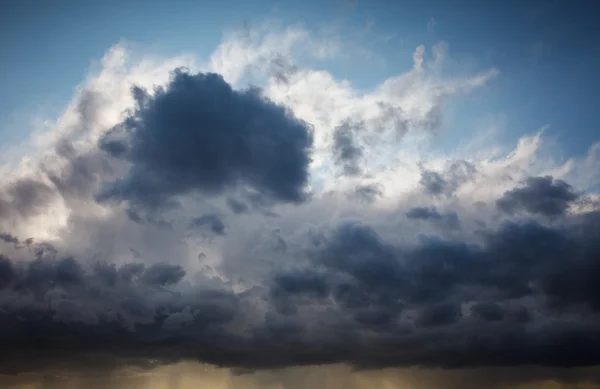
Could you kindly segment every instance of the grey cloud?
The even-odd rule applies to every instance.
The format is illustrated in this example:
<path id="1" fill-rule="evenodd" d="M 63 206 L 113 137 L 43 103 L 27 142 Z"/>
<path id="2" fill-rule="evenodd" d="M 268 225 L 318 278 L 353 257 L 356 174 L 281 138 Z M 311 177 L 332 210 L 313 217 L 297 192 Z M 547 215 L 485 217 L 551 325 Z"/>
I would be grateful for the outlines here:
<path id="1" fill-rule="evenodd" d="M 350 195 L 355 198 L 363 202 L 368 203 L 372 203 L 379 198 L 383 196 L 383 191 L 381 186 L 376 184 L 371 184 L 367 185 L 360 185 L 354 188 L 354 191 Z"/>
<path id="2" fill-rule="evenodd" d="M 63 197 L 82 198 L 90 198 L 99 182 L 105 177 L 107 177 L 114 171 L 106 159 L 99 150 L 95 149 L 87 152 L 81 152 L 75 149 L 73 145 L 67 140 L 61 140 L 58 144 L 56 148 L 57 155 L 61 157 L 67 162 L 64 167 L 57 171 L 47 166 L 42 165 L 42 169 L 58 191 Z"/>
<path id="3" fill-rule="evenodd" d="M 425 307 L 416 320 L 417 325 L 424 327 L 431 327 L 446 326 L 457 323 L 461 318 L 462 315 L 460 306 L 453 303 L 443 303 L 441 304 L 433 305 Z"/>
<path id="4" fill-rule="evenodd" d="M 443 194 L 448 184 L 446 180 L 439 173 L 432 171 L 423 171 L 421 175 L 420 184 L 425 188 L 427 192 L 433 195 L 439 195 Z"/>
<path id="5" fill-rule="evenodd" d="M 275 55 L 275 56 L 266 60 L 262 61 L 268 63 L 269 72 L 275 79 L 277 81 L 284 84 L 288 84 L 290 80 L 300 69 L 295 65 L 287 58 L 281 55 Z"/>
<path id="6" fill-rule="evenodd" d="M 410 219 L 433 220 L 441 220 L 442 216 L 435 207 L 416 207 L 410 209 L 407 213 L 406 211 L 406 216 Z"/>
<path id="7" fill-rule="evenodd" d="M 89 89 L 83 90 L 78 102 L 77 107 L 77 111 L 80 115 L 82 126 L 87 126 L 96 122 L 98 118 L 99 107 L 105 103 L 104 97 L 96 91 Z"/>
<path id="8" fill-rule="evenodd" d="M 525 183 L 525 186 L 508 191 L 496 202 L 498 209 L 505 213 L 512 214 L 518 211 L 524 211 L 534 214 L 539 214 L 545 216 L 552 217 L 563 215 L 572 203 L 581 196 L 568 184 L 561 180 L 556 180 L 549 176 L 543 177 L 528 177 Z"/>
<path id="9" fill-rule="evenodd" d="M 473 179 L 477 171 L 474 165 L 464 160 L 459 160 L 453 162 L 448 166 L 442 172 L 438 172 L 424 169 L 421 174 L 420 183 L 426 191 L 429 194 L 437 196 L 444 195 L 449 196 L 453 195 L 460 186 Z"/>
<path id="10" fill-rule="evenodd" d="M 239 183 L 248 185 L 278 201 L 301 202 L 307 197 L 306 188 L 313 136 L 309 127 L 283 108 L 271 102 L 254 89 L 235 91 L 217 74 L 191 74 L 176 69 L 169 84 L 151 96 L 139 88 L 133 89 L 137 107 L 133 113 L 113 130 L 100 145 L 108 154 L 131 162 L 132 166 L 124 178 L 108 183 L 96 197 L 100 200 L 127 200 L 145 207 L 156 207 L 177 195 L 196 191 L 208 194 L 221 193 Z M 124 138 L 123 147 L 116 147 L 112 142 Z"/>
<path id="11" fill-rule="evenodd" d="M 274 278 L 274 285 L 270 292 L 271 297 L 274 301 L 277 309 L 280 313 L 287 314 L 291 314 L 296 312 L 296 307 L 301 301 L 297 297 L 305 297 L 310 304 L 314 298 L 324 298 L 330 293 L 329 286 L 323 276 L 309 271 L 302 271 L 300 272 L 287 274 L 285 273 L 278 275 Z"/>
<path id="12" fill-rule="evenodd" d="M 471 311 L 478 317 L 484 320 L 489 321 L 502 321 L 505 315 L 504 311 L 500 305 L 492 302 L 485 302 L 479 303 L 471 307 Z"/>
<path id="13" fill-rule="evenodd" d="M 432 237 L 422 239 L 417 245 L 406 246 L 384 239 L 374 228 L 357 220 L 346 220 L 321 236 L 319 245 L 305 248 L 305 262 L 299 259 L 292 268 L 275 268 L 262 285 L 235 294 L 227 285 L 211 290 L 185 281 L 185 271 L 177 265 L 132 263 L 119 266 L 100 262 L 93 266 L 72 258 L 61 258 L 56 249 L 29 261 L 0 258 L 0 335 L 2 355 L 13 358 L 1 367 L 2 371 L 21 371 L 43 363 L 68 362 L 85 355 L 101 355 L 142 365 L 152 358 L 165 363 L 183 359 L 194 359 L 223 366 L 257 369 L 307 364 L 346 363 L 360 367 L 418 366 L 451 368 L 530 365 L 563 366 L 585 366 L 598 364 L 600 311 L 598 270 L 600 213 L 589 213 L 573 217 L 568 223 L 548 227 L 535 222 L 505 224 L 497 230 L 484 230 L 482 244 L 471 244 Z M 575 312 L 582 319 L 573 320 Z"/>
<path id="14" fill-rule="evenodd" d="M 190 224 L 191 227 L 197 230 L 203 230 L 208 231 L 216 235 L 224 235 L 226 232 L 226 227 L 223 221 L 218 215 L 214 214 L 207 214 L 193 219 Z"/>
<path id="15" fill-rule="evenodd" d="M 523 224 L 510 223 L 495 231 L 486 229 L 484 245 L 471 245 L 434 239 L 424 239 L 418 247 L 409 249 L 385 243 L 372 228 L 357 222 L 345 222 L 313 254 L 312 270 L 302 270 L 295 281 L 292 274 L 286 273 L 285 285 L 303 285 L 295 288 L 283 288 L 280 279 L 274 285 L 278 301 L 297 301 L 297 306 L 304 306 L 312 299 L 313 304 L 339 312 L 339 318 L 350 318 L 354 324 L 350 327 L 357 337 L 373 323 L 392 323 L 378 327 L 382 338 L 411 350 L 395 353 L 390 344 L 377 349 L 384 354 L 377 362 L 366 358 L 358 364 L 366 363 L 371 367 L 391 364 L 460 367 L 531 364 L 571 366 L 596 364 L 600 361 L 593 357 L 592 346 L 600 343 L 599 335 L 591 323 L 600 323 L 600 306 L 597 288 L 599 246 L 592 236 L 600 227 L 600 213 L 590 213 L 576 220 L 576 226 L 547 227 L 531 222 Z M 413 322 L 417 327 L 400 335 L 405 315 L 416 310 L 418 314 Z M 522 327 L 537 322 L 540 312 L 546 312 L 538 325 L 545 323 L 536 334 L 526 333 Z M 480 319 L 474 321 L 462 313 L 461 304 L 472 303 L 470 315 Z M 575 311 L 587 318 L 572 323 L 569 318 Z M 524 302 L 532 297 L 542 305 L 529 306 Z M 437 346 L 431 348 L 420 342 L 436 342 Z M 458 343 L 453 339 L 455 335 L 465 340 Z M 567 347 L 569 351 L 559 351 L 559 347 Z M 571 331 L 568 339 L 563 331 Z M 318 290 L 318 296 L 311 294 Z"/>
<path id="16" fill-rule="evenodd" d="M 300 248 L 293 239 L 275 233 L 272 256 L 282 259 L 253 288 L 239 293 L 217 280 L 193 283 L 180 265 L 165 263 L 91 264 L 87 257 L 60 257 L 58 247 L 28 240 L 21 243 L 32 258 L 15 260 L 0 255 L 0 372 L 18 372 L 50 365 L 75 366 L 86 356 L 103 357 L 107 365 L 167 363 L 187 358 L 224 366 L 255 369 L 284 367 L 302 364 L 345 363 L 359 367 L 417 366 L 450 368 L 532 364 L 552 366 L 585 366 L 599 363 L 600 325 L 599 213 L 566 216 L 564 221 L 548 226 L 534 222 L 509 222 L 494 230 L 483 228 L 478 244 L 427 236 L 412 246 L 405 245 L 359 220 L 343 221 L 335 228 L 306 238 L 315 245 Z M 175 73 L 172 82 L 153 97 L 138 88 L 134 92 L 138 105 L 135 111 L 98 145 L 108 155 L 133 164 L 124 179 L 107 184 L 99 199 L 129 200 L 128 217 L 138 224 L 153 223 L 152 207 L 172 204 L 178 195 L 188 193 L 221 194 L 231 187 L 238 190 L 226 202 L 234 214 L 247 212 L 251 207 L 263 210 L 279 201 L 304 201 L 312 139 L 308 128 L 253 91 L 234 92 L 218 75 Z M 110 171 L 102 154 L 81 155 L 65 142 L 56 151 L 69 162 L 66 170 L 47 175 L 62 196 L 88 196 Z M 546 179 L 509 192 L 502 198 L 531 213 L 564 214 L 573 194 L 569 187 Z M 27 215 L 44 206 L 55 191 L 40 181 L 21 181 L 8 188 L 1 197 L 0 212 Z M 422 184 L 432 194 L 449 196 L 477 173 L 471 164 L 459 160 L 440 172 L 423 171 Z M 458 216 L 425 206 L 409 210 L 406 217 L 458 225 Z M 217 214 L 205 214 L 192 221 L 192 227 L 219 235 L 225 234 L 225 223 Z M 357 164 L 360 156 L 352 137 L 349 142 L 338 142 L 341 159 Z M 383 194 L 376 184 L 357 187 L 354 194 L 369 202 Z M 8 243 L 19 242 L 19 238 L 4 233 L 0 239 Z"/>
<path id="17" fill-rule="evenodd" d="M 345 175 L 355 175 L 360 174 L 361 170 L 359 164 L 364 152 L 356 143 L 356 138 L 355 133 L 360 125 L 347 122 L 335 128 L 333 143 L 333 151 L 337 164 L 341 166 Z"/>
<path id="18" fill-rule="evenodd" d="M 227 204 L 233 213 L 238 214 L 247 212 L 249 209 L 247 204 L 241 201 L 231 197 L 227 198 Z"/>
<path id="19" fill-rule="evenodd" d="M 8 219 L 13 217 L 24 218 L 37 214 L 54 198 L 55 194 L 52 188 L 43 182 L 32 178 L 21 178 L 9 183 L 5 186 L 0 194 L 0 218 L 4 218 Z"/>
<path id="20" fill-rule="evenodd" d="M 95 92 L 84 91 L 77 107 L 77 112 L 82 117 L 74 134 L 68 134 L 57 140 L 53 145 L 49 153 L 44 156 L 36 167 L 36 173 L 6 183 L 0 190 L 0 218 L 20 222 L 47 210 L 47 206 L 55 200 L 62 198 L 71 208 L 76 200 L 88 200 L 101 180 L 113 175 L 115 171 L 103 153 L 95 148 L 88 150 L 77 150 L 72 143 L 83 130 L 95 124 L 97 107 L 101 99 Z"/>
<path id="21" fill-rule="evenodd" d="M 11 234 L 9 233 L 0 233 L 0 240 L 4 241 L 6 243 L 11 243 L 16 245 L 20 243 L 19 239 Z"/>
<path id="22" fill-rule="evenodd" d="M 185 276 L 185 272 L 179 265 L 159 264 L 155 264 L 144 270 L 142 275 L 140 278 L 143 282 L 152 285 L 158 285 L 162 286 L 176 284 Z"/>
<path id="23" fill-rule="evenodd" d="M 424 220 L 433 222 L 441 225 L 448 228 L 458 228 L 460 224 L 458 216 L 455 212 L 450 212 L 442 214 L 434 207 L 414 207 L 409 210 L 406 214 L 407 218 L 415 220 Z"/>

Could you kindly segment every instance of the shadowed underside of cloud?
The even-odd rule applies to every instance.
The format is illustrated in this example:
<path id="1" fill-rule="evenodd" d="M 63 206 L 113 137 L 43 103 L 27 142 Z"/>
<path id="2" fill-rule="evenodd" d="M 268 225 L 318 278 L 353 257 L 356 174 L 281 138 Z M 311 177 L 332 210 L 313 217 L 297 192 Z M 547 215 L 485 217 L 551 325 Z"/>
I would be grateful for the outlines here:
<path id="1" fill-rule="evenodd" d="M 525 211 L 532 214 L 539 214 L 545 216 L 552 217 L 559 216 L 565 213 L 571 204 L 580 197 L 573 187 L 561 180 L 556 180 L 549 176 L 542 177 L 529 177 L 526 181 L 525 186 L 508 191 L 496 202 L 498 209 L 506 213 L 513 214 L 519 211 Z"/>
<path id="2" fill-rule="evenodd" d="M 464 160 L 452 162 L 443 172 L 439 172 L 425 169 L 421 172 L 421 178 L 420 183 L 426 192 L 434 196 L 445 195 L 449 196 L 453 195 L 460 186 L 473 178 L 477 171 L 475 166 Z"/>
<path id="3" fill-rule="evenodd" d="M 0 218 L 4 219 L 13 216 L 20 218 L 25 218 L 34 214 L 48 203 L 54 194 L 51 188 L 46 184 L 34 179 L 25 178 L 17 180 L 8 184 L 4 189 L 4 193 L 0 193 Z"/>
<path id="4" fill-rule="evenodd" d="M 335 129 L 334 134 L 334 138 L 333 149 L 336 161 L 342 168 L 343 173 L 349 175 L 355 175 L 360 173 L 360 169 L 359 165 L 360 159 L 363 155 L 363 151 L 361 149 L 356 143 L 354 136 L 355 126 L 350 123 L 344 123 Z"/>
<path id="5" fill-rule="evenodd" d="M 442 225 L 449 228 L 458 228 L 460 223 L 459 219 L 456 213 L 452 212 L 443 214 L 439 212 L 435 207 L 416 207 L 409 210 L 406 214 L 407 218 L 414 220 L 423 220 L 432 222 L 438 224 Z"/>
<path id="6" fill-rule="evenodd" d="M 101 140 L 100 147 L 114 157 L 126 160 L 132 164 L 126 177 L 106 185 L 97 198 L 102 201 L 111 199 L 126 200 L 145 206 L 160 206 L 176 195 L 197 191 L 206 194 L 218 194 L 239 184 L 248 185 L 277 200 L 301 203 L 306 197 L 305 187 L 308 181 L 308 168 L 313 135 L 307 124 L 295 118 L 292 113 L 261 96 L 259 90 L 236 91 L 217 74 L 190 74 L 183 70 L 176 70 L 167 86 L 156 91 L 151 95 L 138 87 L 134 91 L 136 106 L 135 111 Z"/>
<path id="7" fill-rule="evenodd" d="M 600 229 L 600 213 L 581 214 L 559 227 L 548 227 L 532 222 L 507 224 L 495 231 L 486 230 L 481 245 L 425 237 L 415 246 L 405 246 L 386 241 L 371 227 L 361 222 L 349 220 L 323 235 L 320 245 L 304 248 L 305 266 L 273 271 L 263 286 L 236 293 L 224 284 L 217 288 L 184 282 L 185 271 L 177 265 L 157 264 L 150 266 L 132 263 L 119 266 L 103 263 L 86 263 L 48 251 L 39 253 L 36 260 L 13 261 L 3 256 L 0 260 L 0 345 L 3 372 L 18 372 L 59 363 L 76 363 L 81 354 L 145 365 L 151 361 L 168 362 L 181 359 L 194 359 L 223 366 L 258 369 L 322 363 L 346 363 L 360 367 L 420 366 L 427 367 L 471 367 L 533 365 L 566 366 L 598 365 L 600 296 L 600 245 L 597 239 Z"/>

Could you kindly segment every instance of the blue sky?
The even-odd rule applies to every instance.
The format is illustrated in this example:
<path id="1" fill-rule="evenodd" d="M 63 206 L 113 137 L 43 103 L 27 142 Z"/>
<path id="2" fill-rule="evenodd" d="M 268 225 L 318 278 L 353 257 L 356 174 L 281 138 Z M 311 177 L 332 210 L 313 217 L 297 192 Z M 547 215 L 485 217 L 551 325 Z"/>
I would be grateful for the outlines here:
<path id="1" fill-rule="evenodd" d="M 276 19 L 285 24 L 300 23 L 310 30 L 335 25 L 340 29 L 343 39 L 361 41 L 385 60 L 361 66 L 341 61 L 325 65 L 336 77 L 350 79 L 357 87 L 370 88 L 386 77 L 410 65 L 410 53 L 419 43 L 429 46 L 439 40 L 447 41 L 454 57 L 462 60 L 464 66 L 499 68 L 502 74 L 484 93 L 469 97 L 457 104 L 457 112 L 440 142 L 452 146 L 478 124 L 502 114 L 506 119 L 505 138 L 511 139 L 525 132 L 532 132 L 547 124 L 551 126 L 548 134 L 558 136 L 566 154 L 583 153 L 598 136 L 599 121 L 596 110 L 600 85 L 600 77 L 596 77 L 597 64 L 600 59 L 600 37 L 594 20 L 598 7 L 591 1 L 578 0 L 570 2 L 553 0 L 486 2 L 468 1 L 378 1 L 372 2 L 329 0 L 315 2 L 281 1 L 149 1 L 145 2 L 131 1 L 80 2 L 63 0 L 51 2 L 26 0 L 4 2 L 0 18 L 0 46 L 4 59 L 0 65 L 0 124 L 4 144 L 25 138 L 31 114 L 56 112 L 67 102 L 74 87 L 83 80 L 93 60 L 98 60 L 110 46 L 123 39 L 166 53 L 193 52 L 206 57 L 219 42 L 225 29 L 239 27 L 242 23 L 259 24 L 266 19 Z"/>

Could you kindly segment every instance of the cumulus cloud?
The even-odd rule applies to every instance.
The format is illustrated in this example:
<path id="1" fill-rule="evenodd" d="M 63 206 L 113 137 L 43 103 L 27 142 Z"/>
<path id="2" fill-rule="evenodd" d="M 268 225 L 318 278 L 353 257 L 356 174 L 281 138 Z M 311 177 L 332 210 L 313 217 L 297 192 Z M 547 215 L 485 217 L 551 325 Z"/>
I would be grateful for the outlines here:
<path id="1" fill-rule="evenodd" d="M 102 70 L 84 83 L 61 119 L 38 146 L 46 148 L 39 158 L 29 157 L 0 184 L 0 373 L 102 369 L 146 368 L 190 360 L 246 371 L 337 363 L 362 368 L 501 368 L 519 370 L 519 366 L 580 367 L 599 365 L 600 290 L 599 247 L 600 216 L 587 169 L 595 163 L 596 145 L 586 157 L 561 164 L 550 159 L 541 160 L 542 133 L 522 137 L 513 148 L 499 154 L 496 148 L 472 155 L 459 150 L 447 155 L 420 147 L 444 128 L 444 107 L 453 100 L 482 87 L 498 73 L 493 69 L 449 79 L 435 70 L 448 54 L 445 45 L 435 46 L 432 64 L 423 45 L 414 50 L 413 67 L 364 93 L 326 71 L 303 67 L 294 55 L 329 57 L 337 51 L 301 29 L 287 29 L 279 37 L 262 31 L 228 36 L 205 65 L 197 66 L 190 59 L 131 60 L 125 47 L 117 46 L 105 57 Z M 246 72 L 261 76 L 255 86 L 244 85 Z"/>
<path id="2" fill-rule="evenodd" d="M 208 194 L 221 193 L 230 186 L 240 183 L 249 185 L 262 193 L 283 201 L 299 202 L 305 198 L 312 137 L 310 129 L 282 107 L 272 103 L 255 90 L 240 92 L 234 90 L 217 74 L 190 74 L 177 69 L 168 85 L 151 95 L 140 89 L 135 89 L 136 111 L 113 129 L 103 140 L 103 149 L 114 157 L 125 159 L 132 164 L 124 178 L 106 185 L 97 197 L 102 200 L 118 199 L 129 200 L 144 206 L 158 206 L 179 194 L 185 194 L 195 190 Z M 119 143 L 109 137 L 127 138 Z"/>
<path id="3" fill-rule="evenodd" d="M 579 198 L 579 194 L 574 191 L 573 187 L 561 180 L 555 180 L 550 176 L 532 177 L 527 178 L 525 186 L 507 191 L 497 202 L 498 208 L 504 212 L 511 213 L 521 210 L 534 214 L 540 214 L 546 216 L 558 216 L 564 214 L 567 210 L 570 204 Z"/>

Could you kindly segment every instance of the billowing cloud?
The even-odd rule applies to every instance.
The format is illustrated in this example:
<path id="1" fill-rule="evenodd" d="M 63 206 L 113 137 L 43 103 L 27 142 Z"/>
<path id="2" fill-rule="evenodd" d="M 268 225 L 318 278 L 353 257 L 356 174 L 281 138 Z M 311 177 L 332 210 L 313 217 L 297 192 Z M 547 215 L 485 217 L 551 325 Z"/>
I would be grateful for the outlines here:
<path id="1" fill-rule="evenodd" d="M 526 185 L 522 187 L 513 189 L 504 193 L 504 194 L 497 202 L 498 208 L 504 212 L 511 213 L 522 210 L 534 214 L 540 214 L 546 216 L 558 216 L 564 214 L 567 210 L 570 204 L 579 198 L 579 194 L 575 192 L 572 186 L 561 180 L 555 180 L 549 175 L 544 177 L 529 177 L 526 181 Z"/>
<path id="2" fill-rule="evenodd" d="M 312 138 L 310 128 L 283 108 L 270 102 L 256 90 L 236 92 L 217 74 L 190 74 L 178 69 L 168 85 L 151 95 L 140 89 L 134 90 L 137 107 L 135 112 L 112 130 L 103 141 L 103 149 L 114 157 L 127 159 L 132 165 L 125 177 L 107 185 L 97 197 L 103 200 L 116 199 L 130 200 L 145 206 L 159 205 L 179 194 L 186 194 L 194 190 L 208 194 L 220 193 L 238 183 L 250 185 L 256 190 L 280 200 L 296 202 L 305 199 Z M 110 138 L 126 138 L 122 142 Z"/>
<path id="3" fill-rule="evenodd" d="M 0 263 L 3 352 L 13 361 L 2 369 L 28 369 L 31 364 L 19 360 L 19 355 L 46 356 L 51 361 L 83 354 L 113 355 L 120 358 L 171 360 L 194 359 L 223 366 L 251 368 L 272 368 L 303 364 L 346 363 L 363 367 L 474 367 L 532 365 L 563 366 L 587 366 L 597 364 L 599 296 L 598 246 L 595 233 L 600 225 L 600 213 L 581 214 L 563 226 L 548 227 L 531 222 L 523 224 L 508 224 L 496 231 L 487 231 L 480 246 L 428 237 L 415 246 L 402 246 L 385 240 L 372 227 L 356 221 L 346 221 L 324 235 L 322 243 L 304 248 L 307 267 L 273 272 L 269 286 L 235 292 L 230 285 L 186 281 L 186 273 L 179 265 L 129 263 L 118 267 L 44 253 L 31 260 L 12 261 L 4 256 Z M 36 354 L 38 343 L 43 341 L 45 353 Z"/>
<path id="4" fill-rule="evenodd" d="M 599 365 L 600 286 L 600 217 L 589 168 L 597 163 L 597 145 L 584 157 L 564 163 L 538 157 L 543 148 L 542 132 L 520 138 L 513 150 L 494 144 L 475 154 L 461 149 L 448 152 L 427 150 L 427 140 L 444 130 L 444 107 L 465 93 L 475 93 L 498 73 L 493 69 L 449 79 L 437 71 L 448 53 L 446 44 L 435 45 L 431 62 L 423 45 L 414 51 L 412 68 L 365 92 L 323 70 L 312 70 L 296 61 L 296 53 L 325 59 L 337 52 L 333 43 L 322 42 L 301 29 L 287 29 L 279 36 L 261 33 L 228 36 L 204 67 L 184 58 L 166 60 L 132 59 L 123 46 L 108 52 L 101 71 L 83 84 L 64 114 L 37 146 L 45 151 L 27 157 L 0 185 L 0 374 L 48 371 L 120 371 L 124 369 L 168 369 L 164 364 L 193 361 L 254 373 L 253 380 L 273 382 L 263 370 L 325 364 L 343 365 L 365 369 L 444 368 L 439 375 L 463 374 L 452 369 L 476 369 L 469 377 L 493 377 L 492 369 L 518 370 L 535 364 L 543 367 L 536 379 L 552 378 L 552 369 Z M 526 380 L 514 372 L 512 384 Z"/>

